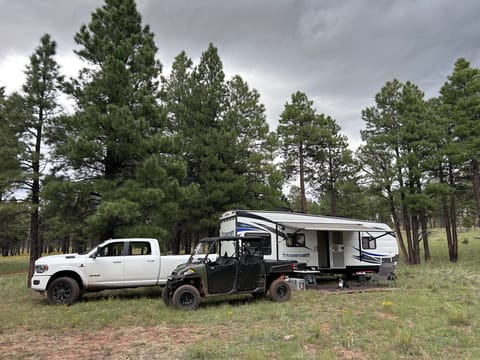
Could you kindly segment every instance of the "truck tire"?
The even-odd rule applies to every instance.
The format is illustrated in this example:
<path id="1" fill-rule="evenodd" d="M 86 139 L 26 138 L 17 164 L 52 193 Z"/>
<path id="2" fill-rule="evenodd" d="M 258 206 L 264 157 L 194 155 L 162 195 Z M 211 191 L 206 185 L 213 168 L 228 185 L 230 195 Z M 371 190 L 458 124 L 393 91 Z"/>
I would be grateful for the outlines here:
<path id="1" fill-rule="evenodd" d="M 291 289 L 289 283 L 284 280 L 280 279 L 275 279 L 272 283 L 269 288 L 269 290 L 270 296 L 273 301 L 280 302 L 284 302 L 289 300 L 291 295 Z"/>
<path id="2" fill-rule="evenodd" d="M 168 307 L 172 305 L 172 299 L 168 291 L 167 287 L 164 287 L 162 291 L 162 299 L 165 305 Z"/>
<path id="3" fill-rule="evenodd" d="M 185 310 L 195 310 L 199 306 L 200 300 L 200 294 L 198 290 L 194 286 L 190 285 L 182 285 L 175 291 L 172 298 L 172 302 L 174 306 L 178 309 Z"/>
<path id="4" fill-rule="evenodd" d="M 56 279 L 48 286 L 47 293 L 47 297 L 50 304 L 55 305 L 70 305 L 76 302 L 80 294 L 80 290 L 79 285 L 76 280 L 69 277 L 61 277 Z"/>

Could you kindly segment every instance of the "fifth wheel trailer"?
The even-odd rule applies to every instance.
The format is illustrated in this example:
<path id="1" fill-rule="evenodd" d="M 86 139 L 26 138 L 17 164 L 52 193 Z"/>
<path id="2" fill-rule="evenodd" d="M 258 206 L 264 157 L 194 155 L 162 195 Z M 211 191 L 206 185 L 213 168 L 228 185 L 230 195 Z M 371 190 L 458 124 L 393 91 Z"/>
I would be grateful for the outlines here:
<path id="1" fill-rule="evenodd" d="M 388 225 L 376 222 L 334 217 L 310 215 L 290 212 L 247 210 L 235 210 L 224 213 L 220 218 L 220 236 L 260 236 L 264 238 L 263 251 L 265 259 L 286 260 L 294 260 L 307 265 L 307 269 L 313 272 L 321 274 L 343 274 L 347 276 L 364 272 L 377 272 L 382 262 L 397 262 L 399 253 L 396 239 L 392 230 Z"/>

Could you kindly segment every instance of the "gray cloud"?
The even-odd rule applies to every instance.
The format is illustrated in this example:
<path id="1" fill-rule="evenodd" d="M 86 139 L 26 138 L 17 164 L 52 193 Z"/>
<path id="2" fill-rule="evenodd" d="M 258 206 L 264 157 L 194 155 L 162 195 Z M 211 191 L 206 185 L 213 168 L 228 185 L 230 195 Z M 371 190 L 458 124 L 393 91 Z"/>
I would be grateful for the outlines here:
<path id="1" fill-rule="evenodd" d="M 259 91 L 267 109 L 268 121 L 274 128 L 285 103 L 296 90 L 303 91 L 313 100 L 318 111 L 334 116 L 354 145 L 359 143 L 359 131 L 362 127 L 361 110 L 373 103 L 374 96 L 387 81 L 397 78 L 402 81 L 412 81 L 425 91 L 428 97 L 435 96 L 451 71 L 457 58 L 464 57 L 477 67 L 480 62 L 480 51 L 477 45 L 480 2 L 473 0 L 406 0 L 402 1 L 376 0 L 325 1 L 269 0 L 260 1 L 252 0 L 227 1 L 221 0 L 137 0 L 138 8 L 156 36 L 159 58 L 167 70 L 176 55 L 184 49 L 196 62 L 210 42 L 217 46 L 227 75 L 240 74 L 251 86 Z M 49 32 L 58 43 L 59 54 L 69 54 L 74 46 L 73 37 L 82 23 L 87 23 L 93 10 L 103 3 L 98 0 L 15 0 L 0 0 L 0 60 L 10 54 L 30 55 L 44 32 Z"/>

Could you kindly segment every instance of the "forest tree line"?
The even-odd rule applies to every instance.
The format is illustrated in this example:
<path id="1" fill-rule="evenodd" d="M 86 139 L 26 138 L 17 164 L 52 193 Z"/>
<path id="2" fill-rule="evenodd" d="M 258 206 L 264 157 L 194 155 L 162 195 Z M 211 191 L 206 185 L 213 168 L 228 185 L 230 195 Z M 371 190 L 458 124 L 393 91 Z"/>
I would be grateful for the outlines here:
<path id="1" fill-rule="evenodd" d="M 169 74 L 163 74 L 153 34 L 148 25 L 143 25 L 134 0 L 106 0 L 104 5 L 94 10 L 90 22 L 80 28 L 74 37 L 77 47 L 75 53 L 84 65 L 76 77 L 65 79 L 56 60 L 56 42 L 47 34 L 42 36 L 25 69 L 26 79 L 20 91 L 10 94 L 0 87 L 0 244 L 3 257 L 29 250 L 31 263 L 46 251 L 81 251 L 105 239 L 130 236 L 159 238 L 163 251 L 188 252 L 202 236 L 217 235 L 220 215 L 225 211 L 238 208 L 273 210 L 285 207 L 308 213 L 365 219 L 390 223 L 394 228 L 404 260 L 413 265 L 429 259 L 428 230 L 432 223 L 444 227 L 451 261 L 458 261 L 458 228 L 478 226 L 480 218 L 480 84 L 479 69 L 472 68 L 466 59 L 458 59 L 436 98 L 426 99 L 421 89 L 411 82 L 388 81 L 375 96 L 375 105 L 365 108 L 360 115 L 365 125 L 361 133 L 363 143 L 355 152 L 349 149 L 348 140 L 333 117 L 318 112 L 306 93 L 297 90 L 286 103 L 275 130 L 269 128 L 260 94 L 237 75 L 227 80 L 216 46 L 209 44 L 196 65 L 184 51 L 175 58 Z M 294 184 L 288 194 L 281 194 L 286 183 Z M 62 108 L 66 96 L 70 107 Z"/>

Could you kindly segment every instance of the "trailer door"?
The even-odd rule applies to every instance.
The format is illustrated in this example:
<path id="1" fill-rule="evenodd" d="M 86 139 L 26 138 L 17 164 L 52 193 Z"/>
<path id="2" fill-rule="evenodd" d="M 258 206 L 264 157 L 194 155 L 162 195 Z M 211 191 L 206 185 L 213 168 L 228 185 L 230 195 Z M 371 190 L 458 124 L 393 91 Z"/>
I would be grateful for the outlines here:
<path id="1" fill-rule="evenodd" d="M 329 244 L 329 232 L 327 231 L 317 231 L 317 240 L 318 256 L 318 260 L 319 268 L 328 268 L 330 267 Z"/>
<path id="2" fill-rule="evenodd" d="M 345 255 L 343 239 L 343 233 L 341 232 L 335 231 L 333 232 L 332 233 L 332 262 L 333 268 L 345 268 Z"/>

